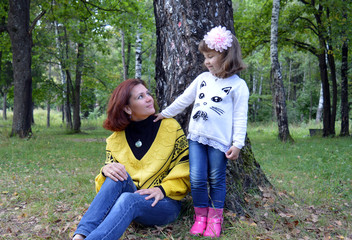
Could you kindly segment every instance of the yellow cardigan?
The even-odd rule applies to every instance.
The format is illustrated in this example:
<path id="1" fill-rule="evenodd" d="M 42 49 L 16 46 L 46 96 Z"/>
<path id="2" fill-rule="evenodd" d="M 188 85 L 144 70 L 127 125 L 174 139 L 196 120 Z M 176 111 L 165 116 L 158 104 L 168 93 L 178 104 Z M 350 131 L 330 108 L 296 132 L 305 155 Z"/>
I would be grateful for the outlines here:
<path id="1" fill-rule="evenodd" d="M 149 150 L 140 160 L 136 159 L 126 140 L 125 131 L 114 132 L 106 141 L 107 143 L 106 149 L 107 155 L 105 164 L 116 162 L 123 164 L 138 189 L 142 189 L 151 188 L 157 186 L 162 186 L 165 192 L 166 196 L 176 200 L 180 200 L 185 197 L 190 190 L 189 173 L 188 143 L 184 133 L 181 127 L 175 119 L 170 118 L 168 119 L 163 119 L 155 139 Z M 95 177 L 96 191 L 98 192 L 106 178 L 101 173 Z"/>

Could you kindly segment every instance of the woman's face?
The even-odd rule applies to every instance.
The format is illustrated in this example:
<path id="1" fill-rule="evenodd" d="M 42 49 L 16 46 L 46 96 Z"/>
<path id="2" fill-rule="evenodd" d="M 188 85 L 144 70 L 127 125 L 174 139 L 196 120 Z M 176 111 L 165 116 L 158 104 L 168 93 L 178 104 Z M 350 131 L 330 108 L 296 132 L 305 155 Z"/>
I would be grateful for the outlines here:
<path id="1" fill-rule="evenodd" d="M 213 75 L 218 72 L 221 66 L 221 53 L 220 53 L 216 51 L 211 51 L 209 52 L 204 52 L 203 54 L 205 59 L 204 60 L 204 65 L 206 66 L 210 73 L 214 74 Z"/>
<path id="2" fill-rule="evenodd" d="M 125 112 L 131 116 L 131 120 L 134 121 L 139 121 L 143 120 L 147 118 L 151 115 L 155 113 L 154 102 L 154 100 L 149 91 L 144 85 L 140 84 L 139 84 L 134 87 L 133 88 L 131 92 L 131 96 L 129 100 L 129 104 L 124 108 Z"/>

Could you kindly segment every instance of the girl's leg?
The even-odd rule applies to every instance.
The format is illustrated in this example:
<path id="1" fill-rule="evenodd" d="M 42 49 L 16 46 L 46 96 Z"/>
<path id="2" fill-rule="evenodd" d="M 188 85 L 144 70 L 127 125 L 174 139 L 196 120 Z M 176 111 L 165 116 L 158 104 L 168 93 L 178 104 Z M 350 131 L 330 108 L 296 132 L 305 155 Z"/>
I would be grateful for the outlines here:
<path id="1" fill-rule="evenodd" d="M 209 208 L 207 220 L 207 226 L 204 232 L 203 236 L 212 237 L 219 237 L 221 232 L 221 227 L 223 220 L 223 209 L 225 200 L 226 192 L 226 168 L 227 160 L 224 153 L 218 150 L 208 146 L 209 168 L 209 175 L 210 197 Z"/>
<path id="2" fill-rule="evenodd" d="M 130 176 L 129 175 L 127 181 L 120 181 L 116 182 L 107 177 L 105 181 L 97 195 L 95 197 L 87 211 L 82 218 L 80 222 L 74 235 L 79 234 L 84 236 L 88 236 L 93 230 L 97 228 L 106 217 L 112 208 L 115 204 L 117 200 L 123 192 L 133 192 L 137 190 Z"/>
<path id="3" fill-rule="evenodd" d="M 224 153 L 212 147 L 208 147 L 209 167 L 209 178 L 210 194 L 210 198 L 209 207 L 221 209 L 225 206 L 224 205 L 226 194 L 226 171 L 227 159 Z"/>
<path id="4" fill-rule="evenodd" d="M 192 197 L 194 206 L 200 208 L 208 208 L 208 191 L 207 187 L 208 173 L 208 165 L 207 146 L 206 146 L 195 141 L 190 140 L 189 143 L 190 172 L 191 192 Z"/>
<path id="5" fill-rule="evenodd" d="M 208 160 L 206 146 L 197 142 L 189 140 L 189 145 L 190 171 L 191 193 L 193 200 L 195 214 L 194 219 L 194 223 L 190 230 L 190 235 L 202 235 L 205 229 L 207 224 L 208 204 L 208 193 L 207 182 L 208 174 L 207 176 L 208 168 Z"/>
<path id="6" fill-rule="evenodd" d="M 164 225 L 169 223 L 175 221 L 180 212 L 181 206 L 180 202 L 166 197 L 158 202 L 155 207 L 150 207 L 154 200 L 155 199 L 145 200 L 146 195 L 141 195 L 137 193 L 123 193 L 118 200 L 102 223 L 89 235 L 87 236 L 86 240 L 97 240 L 95 239 L 104 240 L 114 240 L 119 239 L 130 224 L 133 221 L 140 223 L 147 226 L 160 225 Z"/>

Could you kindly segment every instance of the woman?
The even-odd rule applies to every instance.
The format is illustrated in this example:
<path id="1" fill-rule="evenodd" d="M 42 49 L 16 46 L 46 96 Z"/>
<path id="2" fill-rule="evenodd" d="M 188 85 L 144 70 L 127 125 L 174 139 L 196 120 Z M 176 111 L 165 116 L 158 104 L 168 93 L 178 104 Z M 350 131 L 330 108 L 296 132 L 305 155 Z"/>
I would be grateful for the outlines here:
<path id="1" fill-rule="evenodd" d="M 176 220 L 181 208 L 180 200 L 184 198 L 190 190 L 188 148 L 187 140 L 181 127 L 175 119 L 166 119 L 153 123 L 155 110 L 153 98 L 142 80 L 136 79 L 130 79 L 121 83 L 114 91 L 110 99 L 106 118 L 103 127 L 114 132 L 106 141 L 106 147 L 107 157 L 105 165 L 95 180 L 97 194 L 86 213 L 81 220 L 74 235 L 74 240 L 83 239 L 107 239 L 119 239 L 132 221 L 148 226 L 168 224 Z"/>

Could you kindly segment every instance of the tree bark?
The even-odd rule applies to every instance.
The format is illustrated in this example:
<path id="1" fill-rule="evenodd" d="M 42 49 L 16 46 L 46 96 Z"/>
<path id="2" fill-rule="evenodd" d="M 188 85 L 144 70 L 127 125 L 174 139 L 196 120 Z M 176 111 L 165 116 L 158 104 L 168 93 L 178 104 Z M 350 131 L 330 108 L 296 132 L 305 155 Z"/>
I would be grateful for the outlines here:
<path id="1" fill-rule="evenodd" d="M 349 136 L 349 112 L 348 91 L 348 39 L 345 31 L 343 28 L 342 32 L 342 36 L 343 42 L 342 49 L 341 80 L 341 125 L 340 136 Z M 347 14 L 348 13 L 344 12 L 343 16 L 347 21 Z"/>
<path id="2" fill-rule="evenodd" d="M 126 64 L 125 49 L 125 35 L 123 30 L 120 30 L 121 36 L 121 55 L 122 59 L 123 73 L 123 79 L 126 80 L 127 78 L 127 68 Z"/>
<path id="3" fill-rule="evenodd" d="M 156 24 L 157 46 L 156 67 L 157 99 L 160 107 L 164 108 L 170 104 L 175 98 L 181 94 L 184 90 L 202 71 L 203 56 L 198 50 L 198 45 L 200 41 L 211 28 L 220 25 L 225 27 L 234 33 L 232 2 L 231 0 L 206 0 L 202 1 L 192 0 L 168 1 L 169 0 L 154 0 L 154 7 Z M 227 195 L 225 207 L 240 214 L 243 213 L 242 205 L 244 205 L 243 194 L 251 189 L 257 189 L 261 185 L 270 184 L 255 159 L 251 150 L 251 146 L 247 137 L 246 145 L 242 150 L 238 161 L 229 161 L 227 175 Z M 191 109 L 189 108 L 179 115 L 176 118 L 187 132 L 187 128 Z"/>
<path id="4" fill-rule="evenodd" d="M 73 131 L 77 133 L 81 131 L 80 129 L 81 125 L 80 108 L 80 97 L 81 89 L 82 75 L 84 60 L 84 52 L 85 48 L 84 47 L 84 43 L 80 42 L 77 46 L 77 57 L 76 70 L 76 74 L 74 92 L 74 96 L 73 117 Z M 80 32 L 81 35 L 85 33 Z"/>
<path id="5" fill-rule="evenodd" d="M 272 13 L 271 28 L 271 42 L 270 46 L 271 60 L 271 68 L 272 73 L 271 75 L 273 78 L 274 101 L 279 132 L 279 139 L 284 142 L 293 141 L 292 137 L 290 136 L 288 122 L 286 106 L 285 94 L 280 66 L 278 59 L 278 25 L 280 6 L 280 0 L 274 0 L 273 3 Z"/>
<path id="6" fill-rule="evenodd" d="M 29 32 L 30 8 L 30 0 L 9 0 L 8 29 L 11 41 L 13 58 L 14 94 L 14 108 L 12 129 L 11 136 L 17 135 L 22 138 L 30 136 L 32 131 L 31 129 L 32 89 L 31 62 L 31 44 L 32 46 L 31 36 Z"/>
<path id="7" fill-rule="evenodd" d="M 142 24 L 139 24 L 136 34 L 136 38 L 135 55 L 135 78 L 140 79 L 141 79 L 142 73 L 142 41 L 141 36 Z"/>
<path id="8" fill-rule="evenodd" d="M 322 85 L 321 83 L 320 94 L 319 101 L 317 109 L 316 118 L 315 122 L 318 123 L 321 121 L 322 114 L 323 110 L 323 104 L 324 100 L 323 95 L 323 90 Z"/>

